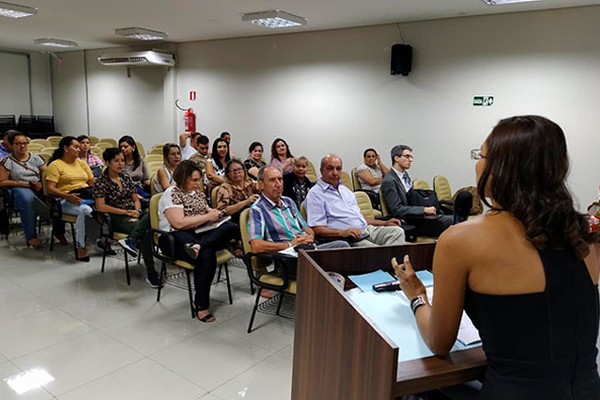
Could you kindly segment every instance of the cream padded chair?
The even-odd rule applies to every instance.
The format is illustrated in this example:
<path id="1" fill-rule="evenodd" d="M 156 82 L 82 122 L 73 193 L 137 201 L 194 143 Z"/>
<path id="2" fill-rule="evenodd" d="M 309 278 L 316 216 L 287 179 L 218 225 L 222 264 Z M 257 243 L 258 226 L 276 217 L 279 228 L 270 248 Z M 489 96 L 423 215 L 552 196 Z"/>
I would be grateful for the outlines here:
<path id="1" fill-rule="evenodd" d="M 352 191 L 354 191 L 355 190 L 354 185 L 352 179 L 348 173 L 344 171 L 341 172 L 342 184 Z"/>
<path id="2" fill-rule="evenodd" d="M 277 261 L 277 254 L 256 254 L 252 253 L 251 247 L 249 239 L 248 224 L 250 209 L 245 209 L 240 216 L 240 231 L 242 239 L 243 248 L 245 253 L 244 260 L 251 283 L 257 287 L 256 297 L 247 332 L 251 333 L 262 289 L 267 289 L 279 293 L 280 296 L 276 314 L 279 315 L 283 301 L 284 293 L 296 295 L 297 287 L 296 281 L 288 278 L 283 267 Z M 272 272 L 268 272 L 266 268 L 273 261 L 276 269 Z"/>
<path id="3" fill-rule="evenodd" d="M 429 185 L 425 180 L 419 179 L 415 179 L 413 182 L 413 188 L 418 189 L 429 190 L 431 189 Z"/>
<path id="4" fill-rule="evenodd" d="M 50 142 L 51 147 L 58 147 L 59 144 L 62 139 L 62 136 L 50 136 L 45 139 Z"/>
<path id="5" fill-rule="evenodd" d="M 152 153 L 145 156 L 144 159 L 147 163 L 149 162 L 158 161 L 162 163 L 164 162 L 162 153 L 158 154 Z"/>
<path id="6" fill-rule="evenodd" d="M 97 144 L 95 145 L 99 145 L 101 143 L 107 143 L 110 145 L 107 147 L 118 147 L 118 144 L 116 140 L 112 138 L 100 138 Z"/>
<path id="7" fill-rule="evenodd" d="M 191 278 L 191 273 L 196 266 L 185 261 L 175 259 L 162 252 L 158 245 L 158 235 L 169 233 L 159 230 L 158 204 L 163 193 L 159 193 L 151 197 L 150 201 L 149 208 L 152 236 L 152 241 L 151 245 L 153 256 L 161 261 L 162 266 L 160 272 L 160 278 L 163 285 L 159 286 L 157 294 L 157 301 L 159 301 L 164 283 L 168 282 L 166 264 L 173 264 L 183 269 L 186 275 L 188 295 L 190 303 L 191 314 L 192 318 L 196 318 L 192 289 Z M 222 275 L 220 270 L 224 267 L 228 294 L 229 303 L 232 304 L 232 297 L 229 274 L 227 264 L 234 256 L 227 250 L 219 250 L 216 253 L 219 270 L 218 276 Z"/>
<path id="8" fill-rule="evenodd" d="M 359 180 L 358 178 L 357 169 L 356 167 L 351 170 L 351 176 L 355 191 L 361 189 L 361 185 Z"/>

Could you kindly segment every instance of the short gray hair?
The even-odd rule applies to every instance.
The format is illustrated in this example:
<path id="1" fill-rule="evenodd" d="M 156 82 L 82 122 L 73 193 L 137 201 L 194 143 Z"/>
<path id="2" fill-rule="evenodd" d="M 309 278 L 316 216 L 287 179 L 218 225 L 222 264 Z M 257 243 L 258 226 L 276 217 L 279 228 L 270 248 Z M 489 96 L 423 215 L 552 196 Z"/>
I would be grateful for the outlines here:
<path id="1" fill-rule="evenodd" d="M 260 168 L 257 174 L 257 181 L 261 181 L 264 182 L 265 171 L 268 169 L 274 169 L 279 171 L 280 173 L 281 171 L 281 169 L 271 165 L 267 165 Z"/>

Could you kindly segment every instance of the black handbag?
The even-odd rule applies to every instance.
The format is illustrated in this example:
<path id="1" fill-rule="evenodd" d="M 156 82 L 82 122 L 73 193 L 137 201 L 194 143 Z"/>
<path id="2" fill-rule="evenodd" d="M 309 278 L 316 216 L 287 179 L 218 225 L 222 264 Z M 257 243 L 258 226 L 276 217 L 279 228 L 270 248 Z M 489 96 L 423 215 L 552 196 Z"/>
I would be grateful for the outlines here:
<path id="1" fill-rule="evenodd" d="M 407 193 L 407 201 L 410 206 L 419 206 L 428 207 L 432 206 L 439 210 L 441 209 L 440 204 L 438 200 L 436 192 L 433 190 L 422 189 L 418 189 L 412 188 Z"/>

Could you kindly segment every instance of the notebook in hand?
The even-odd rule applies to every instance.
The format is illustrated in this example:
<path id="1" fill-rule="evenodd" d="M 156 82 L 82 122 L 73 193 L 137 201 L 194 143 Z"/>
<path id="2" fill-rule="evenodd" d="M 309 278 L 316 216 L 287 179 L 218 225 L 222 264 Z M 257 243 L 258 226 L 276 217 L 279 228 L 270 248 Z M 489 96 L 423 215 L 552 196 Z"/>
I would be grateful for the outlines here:
<path id="1" fill-rule="evenodd" d="M 205 224 L 198 227 L 195 231 L 196 233 L 200 233 L 215 229 L 222 225 L 224 223 L 230 220 L 232 218 L 229 216 L 223 216 L 216 221 L 214 222 Z"/>

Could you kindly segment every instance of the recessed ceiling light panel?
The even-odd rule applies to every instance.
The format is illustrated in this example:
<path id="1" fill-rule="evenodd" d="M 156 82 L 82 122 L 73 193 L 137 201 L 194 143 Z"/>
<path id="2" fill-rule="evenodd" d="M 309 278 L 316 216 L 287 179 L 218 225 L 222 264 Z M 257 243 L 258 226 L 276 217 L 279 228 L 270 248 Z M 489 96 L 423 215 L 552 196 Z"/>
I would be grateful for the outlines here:
<path id="1" fill-rule="evenodd" d="M 303 17 L 298 16 L 279 10 L 269 10 L 271 11 L 258 12 L 256 13 L 242 14 L 242 22 L 249 22 L 269 28 L 273 29 L 295 27 L 305 25 L 307 24 L 307 19 Z"/>
<path id="2" fill-rule="evenodd" d="M 501 5 L 508 4 L 521 3 L 530 2 L 541 1 L 539 0 L 481 0 L 488 5 Z"/>
<path id="3" fill-rule="evenodd" d="M 127 28 L 120 28 L 115 30 L 115 35 L 123 36 L 140 40 L 152 41 L 153 40 L 165 40 L 168 38 L 168 34 L 164 32 L 138 27 L 129 27 Z"/>
<path id="4" fill-rule="evenodd" d="M 42 38 L 34 40 L 34 44 L 38 45 L 57 48 L 73 48 L 79 46 L 77 42 L 67 40 L 51 38 Z"/>
<path id="5" fill-rule="evenodd" d="M 10 3 L 0 2 L 0 16 L 17 19 L 31 16 L 37 14 L 37 9 L 32 7 L 24 6 Z"/>

